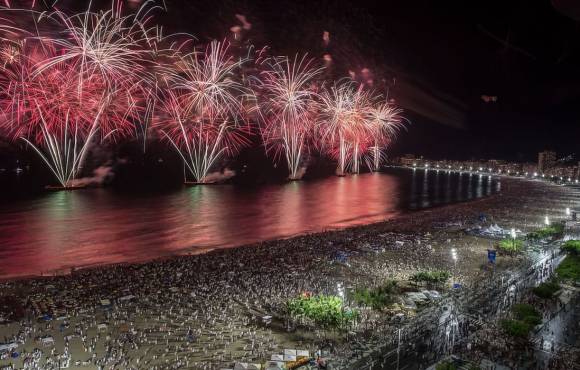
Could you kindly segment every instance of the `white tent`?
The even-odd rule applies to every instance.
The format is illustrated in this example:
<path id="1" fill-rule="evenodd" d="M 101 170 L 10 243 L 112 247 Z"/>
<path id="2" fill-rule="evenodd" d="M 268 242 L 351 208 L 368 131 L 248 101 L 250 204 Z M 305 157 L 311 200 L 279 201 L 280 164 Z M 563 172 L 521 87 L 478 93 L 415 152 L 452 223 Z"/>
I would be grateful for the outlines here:
<path id="1" fill-rule="evenodd" d="M 12 343 L 0 344 L 0 352 L 9 351 L 13 350 L 11 349 L 16 349 L 18 346 L 18 344 L 13 342 Z"/>
<path id="2" fill-rule="evenodd" d="M 305 350 L 298 350 L 297 349 L 296 354 L 298 358 L 303 357 L 310 357 L 309 352 Z"/>
<path id="3" fill-rule="evenodd" d="M 297 357 L 297 353 L 296 350 L 292 349 L 284 349 L 284 360 L 285 362 L 296 361 Z"/>
<path id="4" fill-rule="evenodd" d="M 53 345 L 54 343 L 54 338 L 51 336 L 45 336 L 47 337 L 42 337 L 40 340 L 43 345 Z"/>
<path id="5" fill-rule="evenodd" d="M 234 370 L 261 370 L 261 364 L 247 363 L 236 363 L 234 367 Z"/>
<path id="6" fill-rule="evenodd" d="M 128 295 L 126 295 L 119 298 L 118 300 L 122 302 L 124 301 L 128 301 L 133 299 L 136 298 L 134 295 L 130 294 Z"/>

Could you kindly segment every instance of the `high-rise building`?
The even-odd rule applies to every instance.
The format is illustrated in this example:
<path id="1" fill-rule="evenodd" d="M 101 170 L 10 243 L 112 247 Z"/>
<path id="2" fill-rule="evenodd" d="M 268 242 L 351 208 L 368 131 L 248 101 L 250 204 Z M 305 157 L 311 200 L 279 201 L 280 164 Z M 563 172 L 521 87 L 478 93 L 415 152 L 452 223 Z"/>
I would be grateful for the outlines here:
<path id="1" fill-rule="evenodd" d="M 551 168 L 554 167 L 556 160 L 556 153 L 552 151 L 543 151 L 538 154 L 538 170 L 540 174 L 545 172 Z"/>

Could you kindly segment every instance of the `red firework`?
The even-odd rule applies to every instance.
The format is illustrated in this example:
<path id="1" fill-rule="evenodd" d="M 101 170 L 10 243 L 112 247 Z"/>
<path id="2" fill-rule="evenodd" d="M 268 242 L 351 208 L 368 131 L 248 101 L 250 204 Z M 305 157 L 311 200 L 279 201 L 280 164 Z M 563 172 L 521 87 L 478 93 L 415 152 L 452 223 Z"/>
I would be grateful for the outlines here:
<path id="1" fill-rule="evenodd" d="M 213 166 L 223 157 L 235 154 L 243 147 L 250 143 L 246 136 L 251 131 L 246 118 L 253 108 L 251 92 L 240 79 L 240 70 L 246 59 L 236 59 L 229 54 L 227 45 L 214 41 L 207 46 L 204 53 L 194 53 L 183 55 L 177 53 L 174 62 L 166 66 L 164 75 L 167 86 L 161 109 L 163 115 L 156 126 L 162 134 L 173 146 L 183 159 L 184 164 L 197 182 L 204 182 Z"/>
<path id="2" fill-rule="evenodd" d="M 93 125 L 97 125 L 101 138 L 131 134 L 138 104 L 133 94 L 137 87 L 112 90 L 100 74 L 85 75 L 82 79 L 76 67 L 66 62 L 61 62 L 39 72 L 37 66 L 53 56 L 56 52 L 45 44 L 41 46 L 31 42 L 26 44 L 19 53 L 18 61 L 4 66 L 1 71 L 2 81 L 0 88 L 4 97 L 1 101 L 3 111 L 7 119 L 3 122 L 3 128 L 15 139 L 24 137 L 40 144 L 44 140 L 43 133 L 46 129 L 50 133 L 62 131 L 68 118 L 67 127 L 81 137 L 85 137 Z"/>

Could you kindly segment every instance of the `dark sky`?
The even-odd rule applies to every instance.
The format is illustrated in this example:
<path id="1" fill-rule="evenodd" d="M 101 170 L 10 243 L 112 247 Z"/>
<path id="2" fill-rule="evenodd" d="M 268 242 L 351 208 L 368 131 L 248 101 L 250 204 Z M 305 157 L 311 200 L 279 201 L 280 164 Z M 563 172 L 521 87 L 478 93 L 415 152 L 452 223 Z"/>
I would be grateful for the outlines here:
<path id="1" fill-rule="evenodd" d="M 359 73 L 367 67 L 384 93 L 388 84 L 391 97 L 405 110 L 405 115 L 411 122 L 392 150 L 393 155 L 413 153 L 433 158 L 498 158 L 536 161 L 538 151 L 551 148 L 563 156 L 578 152 L 576 143 L 580 133 L 580 0 L 433 1 L 429 0 L 351 1 L 341 0 L 165 0 L 167 11 L 156 13 L 167 32 L 191 32 L 203 43 L 211 39 L 231 38 L 230 27 L 241 24 L 235 15 L 244 14 L 253 27 L 242 36 L 245 41 L 258 47 L 269 46 L 273 55 L 290 55 L 306 53 L 320 60 L 325 53 L 331 54 L 334 62 L 329 73 L 336 78 L 347 76 L 350 69 Z M 74 0 L 59 0 L 59 7 L 83 11 L 89 2 Z M 331 35 L 328 46 L 323 45 L 322 35 L 325 30 Z M 498 97 L 496 102 L 484 102 L 482 95 Z M 93 6 L 98 3 L 107 4 L 110 0 L 95 0 Z M 142 0 L 124 0 L 135 4 Z"/>
<path id="2" fill-rule="evenodd" d="M 317 58 L 327 51 L 333 56 L 336 75 L 344 75 L 350 70 L 370 69 L 376 80 L 397 80 L 390 93 L 406 111 L 412 122 L 407 133 L 402 135 L 395 152 L 410 152 L 439 157 L 498 157 L 523 160 L 535 160 L 538 151 L 551 147 L 563 155 L 576 151 L 576 141 L 580 133 L 580 34 L 577 21 L 580 10 L 580 2 L 571 0 L 447 1 L 413 0 L 389 1 L 360 1 L 326 0 L 316 1 L 272 0 L 195 0 L 166 0 L 168 11 L 162 21 L 173 30 L 190 30 L 201 40 L 227 37 L 231 26 L 238 24 L 234 14 L 244 14 L 253 27 L 244 37 L 258 46 L 270 45 L 273 53 L 288 54 L 307 52 Z M 322 44 L 322 31 L 330 32 L 330 44 L 326 49 Z M 497 101 L 485 103 L 481 95 L 497 96 Z"/>

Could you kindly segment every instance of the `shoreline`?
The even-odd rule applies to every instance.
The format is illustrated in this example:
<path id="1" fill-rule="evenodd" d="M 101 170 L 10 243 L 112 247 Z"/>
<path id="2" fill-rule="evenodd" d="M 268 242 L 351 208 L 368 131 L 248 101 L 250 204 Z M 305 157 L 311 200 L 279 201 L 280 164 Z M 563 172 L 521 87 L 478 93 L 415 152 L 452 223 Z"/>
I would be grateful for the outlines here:
<path id="1" fill-rule="evenodd" d="M 193 246 L 185 249 L 181 252 L 173 253 L 156 257 L 151 259 L 143 259 L 114 263 L 67 266 L 55 270 L 51 270 L 37 274 L 12 276 L 0 276 L 0 283 L 24 280 L 52 278 L 66 276 L 82 271 L 99 270 L 124 266 L 154 264 L 184 257 L 203 255 L 208 255 L 222 251 L 234 250 L 240 248 L 254 248 L 268 243 L 272 244 L 286 241 L 287 242 L 304 237 L 330 235 L 347 231 L 351 231 L 355 232 L 365 228 L 380 226 L 389 226 L 390 224 L 403 223 L 412 217 L 417 217 L 434 212 L 438 210 L 444 211 L 445 209 L 459 207 L 457 206 L 476 204 L 502 195 L 503 190 L 480 198 L 478 198 L 431 206 L 427 208 L 414 210 L 408 210 L 396 214 L 392 217 L 387 219 L 367 223 L 355 224 L 343 227 L 339 226 L 331 227 L 316 231 L 308 231 L 286 236 L 281 236 L 245 244 L 237 244 L 202 247 L 197 247 Z M 508 181 L 531 181 L 517 178 L 513 179 L 509 178 Z"/>

